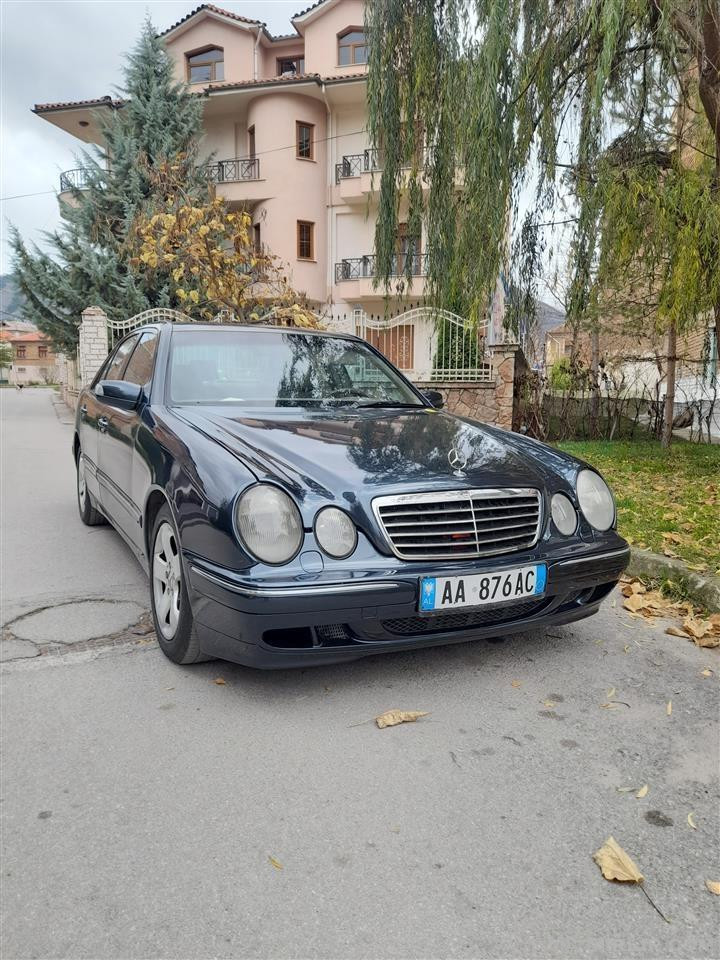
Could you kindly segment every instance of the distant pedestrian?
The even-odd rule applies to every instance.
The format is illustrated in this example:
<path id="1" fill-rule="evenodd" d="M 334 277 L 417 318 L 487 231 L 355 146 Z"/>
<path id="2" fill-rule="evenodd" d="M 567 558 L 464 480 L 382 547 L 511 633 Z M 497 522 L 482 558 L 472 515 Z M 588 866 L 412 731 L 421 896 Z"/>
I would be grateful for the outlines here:
<path id="1" fill-rule="evenodd" d="M 22 391 L 23 387 L 23 384 L 18 382 L 16 382 L 15 386 L 18 391 Z"/>

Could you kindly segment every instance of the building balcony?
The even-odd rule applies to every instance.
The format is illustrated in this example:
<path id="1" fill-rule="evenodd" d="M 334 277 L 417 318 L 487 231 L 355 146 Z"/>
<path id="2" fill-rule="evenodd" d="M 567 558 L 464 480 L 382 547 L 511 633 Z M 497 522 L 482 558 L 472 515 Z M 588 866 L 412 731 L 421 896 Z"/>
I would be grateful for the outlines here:
<path id="1" fill-rule="evenodd" d="M 350 300 L 379 299 L 385 297 L 385 288 L 381 285 L 375 288 L 376 272 L 376 258 L 373 254 L 355 258 L 346 258 L 336 263 L 334 275 L 337 297 Z M 393 257 L 391 273 L 391 291 L 395 290 L 406 293 L 410 291 L 414 294 L 422 296 L 424 292 L 427 269 L 427 254 L 399 254 Z"/>
<path id="2" fill-rule="evenodd" d="M 209 181 L 217 183 L 260 180 L 260 162 L 258 157 L 245 157 L 213 162 L 206 165 L 206 174 Z"/>
<path id="3" fill-rule="evenodd" d="M 75 190 L 83 190 L 87 185 L 85 171 L 81 168 L 65 171 L 60 174 L 60 193 L 70 193 Z"/>
<path id="4" fill-rule="evenodd" d="M 214 184 L 218 195 L 231 204 L 242 204 L 268 199 L 269 195 L 267 182 L 260 177 L 260 160 L 256 157 L 242 157 L 208 163 L 205 168 L 207 179 Z"/>
<path id="5" fill-rule="evenodd" d="M 363 153 L 343 156 L 342 160 L 335 165 L 335 183 L 339 200 L 348 203 L 361 201 L 373 192 L 373 173 L 379 170 L 376 150 L 366 149 Z"/>

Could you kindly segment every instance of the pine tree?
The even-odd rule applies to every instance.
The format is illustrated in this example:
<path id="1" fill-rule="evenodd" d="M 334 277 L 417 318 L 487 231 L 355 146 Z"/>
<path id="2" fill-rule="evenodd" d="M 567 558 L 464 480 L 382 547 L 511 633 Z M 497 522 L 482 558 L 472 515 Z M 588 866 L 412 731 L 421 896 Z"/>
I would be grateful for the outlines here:
<path id="1" fill-rule="evenodd" d="M 166 275 L 133 269 L 125 245 L 134 221 L 145 207 L 154 205 L 152 172 L 158 164 L 174 163 L 190 197 L 207 197 L 207 185 L 197 161 L 202 124 L 202 103 L 174 79 L 172 62 L 148 19 L 133 51 L 127 56 L 121 106 L 99 117 L 104 145 L 85 151 L 78 157 L 84 187 L 73 190 L 72 203 L 61 202 L 61 228 L 46 235 L 47 252 L 27 247 L 16 228 L 11 232 L 16 280 L 27 301 L 26 315 L 48 334 L 58 348 L 71 351 L 76 347 L 81 310 L 90 305 L 101 306 L 111 319 L 122 320 L 148 308 L 165 306 L 187 308 L 177 301 Z"/>

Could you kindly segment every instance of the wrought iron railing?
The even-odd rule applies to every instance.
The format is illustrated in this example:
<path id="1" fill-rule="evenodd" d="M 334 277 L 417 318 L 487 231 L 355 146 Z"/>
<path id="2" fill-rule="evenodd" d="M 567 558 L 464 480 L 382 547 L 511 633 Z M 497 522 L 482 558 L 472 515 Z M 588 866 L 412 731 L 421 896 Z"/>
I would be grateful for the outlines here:
<path id="1" fill-rule="evenodd" d="M 344 259 L 335 264 L 335 282 L 337 283 L 347 280 L 357 280 L 363 278 L 371 278 L 376 276 L 376 257 L 372 255 L 367 255 L 357 258 Z M 392 257 L 390 276 L 396 277 L 409 276 L 425 276 L 427 272 L 427 254 L 399 254 Z"/>
<path id="2" fill-rule="evenodd" d="M 363 153 L 343 156 L 342 161 L 335 166 L 335 181 L 339 184 L 342 179 L 354 177 L 358 176 L 362 173 L 370 172 L 378 169 L 377 160 L 377 151 L 373 149 L 366 149 Z"/>
<path id="3" fill-rule="evenodd" d="M 84 189 L 87 185 L 86 175 L 85 170 L 81 168 L 77 168 L 60 173 L 60 193 Z"/>
<path id="4" fill-rule="evenodd" d="M 210 181 L 217 183 L 260 179 L 259 157 L 252 158 L 236 158 L 207 164 L 206 169 L 207 176 Z"/>

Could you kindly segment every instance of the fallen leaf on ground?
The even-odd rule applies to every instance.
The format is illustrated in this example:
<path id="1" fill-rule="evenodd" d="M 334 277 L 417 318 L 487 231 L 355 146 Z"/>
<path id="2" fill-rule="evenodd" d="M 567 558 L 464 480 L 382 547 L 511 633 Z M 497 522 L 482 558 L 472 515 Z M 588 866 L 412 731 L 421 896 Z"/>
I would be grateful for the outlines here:
<path id="1" fill-rule="evenodd" d="M 607 699 L 611 699 L 615 695 L 616 691 L 617 690 L 613 687 L 609 689 L 606 695 Z"/>
<path id="2" fill-rule="evenodd" d="M 666 713 L 668 717 L 671 716 L 672 712 L 672 701 L 668 701 L 666 708 Z"/>
<path id="3" fill-rule="evenodd" d="M 712 893 L 716 895 L 720 896 L 720 881 L 714 881 L 706 880 L 705 883 L 707 889 Z"/>
<path id="4" fill-rule="evenodd" d="M 636 794 L 636 798 L 641 799 L 647 795 L 649 791 L 649 787 L 646 783 L 644 786 L 640 788 Z"/>
<path id="5" fill-rule="evenodd" d="M 269 855 L 268 859 L 270 864 L 275 868 L 279 870 L 283 870 L 283 865 L 275 858 Z"/>
<path id="6" fill-rule="evenodd" d="M 642 884 L 644 879 L 637 866 L 627 853 L 622 849 L 615 839 L 611 836 L 599 850 L 592 856 L 600 868 L 604 877 L 609 880 Z"/>
<path id="7" fill-rule="evenodd" d="M 689 813 L 687 818 L 687 822 L 690 827 L 695 830 L 697 829 L 697 826 L 694 820 L 694 813 L 692 812 L 690 813 Z"/>
<path id="8" fill-rule="evenodd" d="M 691 564 L 686 562 L 687 568 L 694 571 L 703 572 L 708 570 L 708 565 L 704 563 Z"/>
<path id="9" fill-rule="evenodd" d="M 214 683 L 217 685 L 226 685 L 226 683 L 225 679 L 221 677 L 217 677 L 216 679 L 215 677 Z"/>
<path id="10" fill-rule="evenodd" d="M 624 653 L 627 654 L 631 651 L 631 647 L 629 644 L 625 644 L 623 650 L 624 648 Z"/>
<path id="11" fill-rule="evenodd" d="M 623 604 L 624 608 L 632 612 L 639 612 L 644 607 L 646 602 L 644 596 L 640 594 L 633 593 L 633 594 L 625 599 Z"/>
<path id="12" fill-rule="evenodd" d="M 667 557 L 674 559 L 678 559 L 679 555 L 674 551 L 669 549 L 666 546 L 663 550 L 663 554 Z"/>
<path id="13" fill-rule="evenodd" d="M 683 543 L 683 537 L 677 533 L 671 532 L 662 532 L 662 538 L 674 543 Z"/>
<path id="14" fill-rule="evenodd" d="M 720 637 L 711 635 L 709 634 L 694 640 L 696 646 L 703 648 L 715 648 L 720 646 Z"/>
<path id="15" fill-rule="evenodd" d="M 418 719 L 429 715 L 429 712 L 411 711 L 406 711 L 395 709 L 386 712 L 375 718 L 375 723 L 379 729 L 400 724 L 406 722 L 414 722 Z"/>
<path id="16" fill-rule="evenodd" d="M 555 701 L 551 700 L 544 700 L 546 701 L 542 701 L 542 705 L 548 708 L 552 709 L 553 708 L 557 705 Z"/>
<path id="17" fill-rule="evenodd" d="M 685 639 L 689 639 L 689 635 L 683 628 L 672 625 L 665 630 L 665 633 L 672 636 L 681 637 Z"/>
<path id="18" fill-rule="evenodd" d="M 637 790 L 637 788 L 632 786 L 628 786 L 624 787 L 620 787 L 616 788 L 617 792 L 622 793 L 628 793 L 633 792 Z"/>
<path id="19" fill-rule="evenodd" d="M 710 630 L 711 628 L 709 623 L 698 619 L 694 617 L 687 617 L 683 622 L 683 628 L 689 636 L 696 640 L 702 639 Z"/>
<path id="20" fill-rule="evenodd" d="M 514 680 L 510 683 L 512 687 L 516 688 L 520 687 L 522 682 L 518 680 Z"/>
<path id="21" fill-rule="evenodd" d="M 713 676 L 713 671 L 709 668 L 705 668 L 705 669 L 701 671 L 701 676 L 705 677 L 709 677 Z"/>

